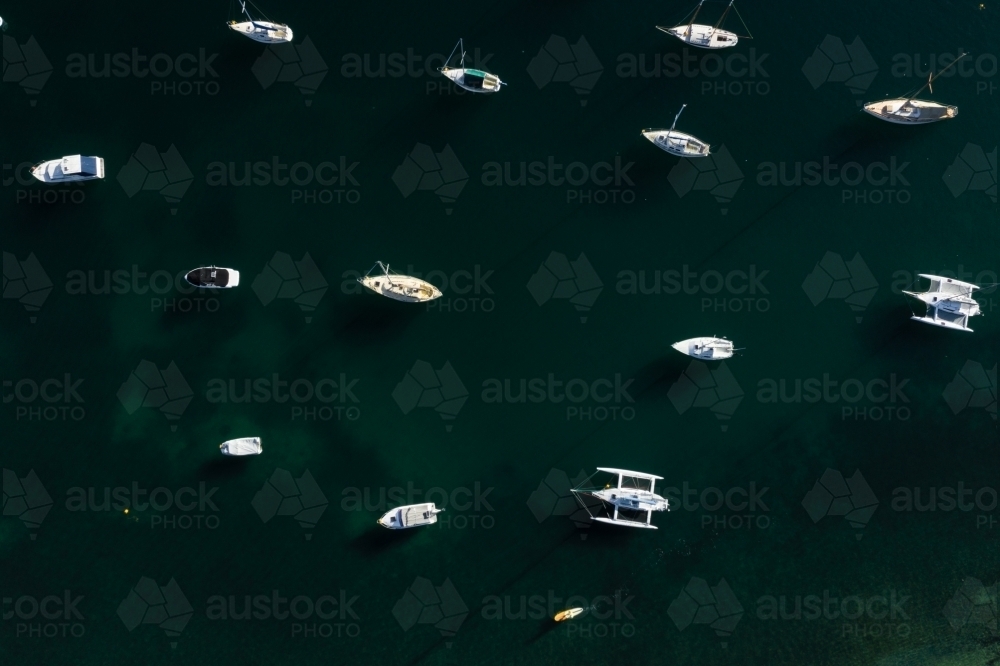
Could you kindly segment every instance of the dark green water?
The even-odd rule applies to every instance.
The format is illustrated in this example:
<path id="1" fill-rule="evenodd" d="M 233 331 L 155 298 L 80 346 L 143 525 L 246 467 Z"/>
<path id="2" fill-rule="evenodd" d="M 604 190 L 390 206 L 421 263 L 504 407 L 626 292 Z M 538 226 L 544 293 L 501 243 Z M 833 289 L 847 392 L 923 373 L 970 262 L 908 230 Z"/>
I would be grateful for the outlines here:
<path id="1" fill-rule="evenodd" d="M 5 514 L 0 521 L 3 664 L 112 663 L 608 664 L 615 660 L 691 664 L 985 664 L 996 658 L 1000 451 L 996 428 L 997 292 L 983 290 L 971 335 L 914 324 L 901 291 L 921 272 L 958 274 L 980 284 L 998 282 L 996 6 L 923 2 L 741 5 L 754 37 L 718 57 L 689 49 L 653 27 L 681 19 L 687 6 L 544 3 L 409 5 L 293 3 L 264 8 L 293 27 L 307 68 L 326 77 L 277 82 L 279 59 L 259 59 L 265 48 L 225 29 L 226 3 L 19 4 L 5 8 L 2 165 L 2 450 Z M 652 517 L 658 531 L 574 525 L 556 472 L 589 475 L 599 464 L 658 473 L 679 510 Z M 896 127 L 858 112 L 857 102 L 904 94 L 960 48 L 970 51 L 965 68 L 936 82 L 931 98 L 960 106 L 958 119 L 922 127 Z M 378 259 L 436 280 L 446 294 L 434 307 L 408 306 L 358 292 L 352 278 Z M 498 96 L 459 95 L 424 67 L 427 55 L 448 53 L 458 36 L 509 84 Z M 710 142 L 724 191 L 641 138 L 640 128 L 668 126 L 682 102 L 689 105 L 678 126 Z M 107 179 L 77 188 L 42 188 L 14 167 L 77 152 L 106 158 Z M 142 361 L 177 370 L 178 420 L 154 407 L 127 409 L 117 394 Z M 585 313 L 530 280 L 554 252 L 585 261 L 575 277 L 604 287 Z M 682 379 L 704 368 L 670 349 L 674 340 L 724 334 L 747 351 L 715 370 L 697 399 Z M 312 312 L 267 291 L 279 285 L 264 269 L 277 252 L 316 263 L 304 276 L 329 287 Z M 452 420 L 410 404 L 420 391 L 402 381 L 417 361 L 454 370 L 447 397 L 469 395 Z M 412 487 L 447 508 L 436 528 L 389 534 L 374 523 Z M 299 480 L 324 512 L 303 527 L 262 490 L 278 469 Z M 404 170 L 392 176 L 419 143 L 440 154 L 457 197 L 444 202 Z M 215 263 L 242 271 L 241 287 L 214 297 L 177 290 L 169 281 L 193 267 Z M 497 168 L 515 180 L 523 163 L 581 164 L 597 177 L 574 187 L 545 174 L 540 185 L 496 184 Z M 247 596 L 296 598 L 300 618 L 220 619 L 219 596 L 241 611 Z M 128 165 L 142 144 L 181 155 L 167 179 L 191 183 L 167 202 L 154 175 Z M 579 93 L 536 56 L 553 34 L 581 44 Z M 26 95 L 13 49 L 34 37 L 53 72 Z M 105 489 L 134 487 L 185 507 L 101 510 Z M 248 382 L 273 379 L 338 397 L 299 404 L 259 384 L 254 403 L 235 402 Z M 551 378 L 585 399 L 514 402 L 522 380 Z M 265 455 L 245 460 L 220 459 L 217 443 L 250 434 L 263 437 Z M 813 50 L 852 45 L 855 94 Z M 238 185 L 248 163 L 285 164 L 294 182 Z M 162 66 L 207 61 L 193 76 L 138 76 L 132 50 Z M 144 577 L 167 589 L 170 613 L 125 600 Z M 53 285 L 36 312 L 18 302 L 21 261 L 34 291 Z M 405 595 L 419 577 L 448 588 L 423 606 Z M 819 185 L 793 181 L 796 164 L 833 164 Z M 597 609 L 563 627 L 545 619 L 568 603 Z M 127 76 L 97 77 L 106 55 L 126 54 Z M 78 614 L 46 603 L 50 618 L 32 614 L 35 602 L 69 594 Z M 830 272 L 851 264 L 833 292 L 815 269 L 823 259 Z M 324 185 L 308 174 L 326 162 L 337 165 L 337 182 Z M 816 400 L 794 384 L 837 382 Z M 685 285 L 654 281 L 669 271 L 696 275 Z M 210 502 L 187 505 L 202 483 Z M 761 501 L 744 507 L 742 491 L 754 488 Z M 433 626 L 448 615 L 454 636 Z M 784 184 L 767 181 L 784 162 Z M 179 636 L 157 625 L 171 615 Z M 488 392 L 507 381 L 509 398 Z"/>

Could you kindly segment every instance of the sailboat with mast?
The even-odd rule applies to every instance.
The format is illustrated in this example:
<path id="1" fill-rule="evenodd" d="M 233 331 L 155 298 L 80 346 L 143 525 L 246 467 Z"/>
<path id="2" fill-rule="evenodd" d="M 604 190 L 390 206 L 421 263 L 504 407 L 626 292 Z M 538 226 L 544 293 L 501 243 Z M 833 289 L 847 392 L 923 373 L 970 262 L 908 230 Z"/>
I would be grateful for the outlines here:
<path id="1" fill-rule="evenodd" d="M 464 66 L 465 53 L 463 41 L 461 37 L 443 66 L 438 69 L 442 74 L 464 90 L 475 93 L 494 93 L 499 91 L 501 87 L 508 84 L 503 82 L 494 74 Z M 448 66 L 452 59 L 456 50 L 461 50 L 460 62 L 457 68 Z"/>
<path id="2" fill-rule="evenodd" d="M 916 125 L 929 123 L 956 117 L 958 113 L 958 107 L 915 98 L 926 88 L 933 94 L 933 82 L 968 53 L 963 53 L 936 74 L 930 74 L 926 83 L 912 94 L 902 98 L 890 99 L 864 104 L 863 110 L 873 116 L 882 120 L 896 124 L 907 125 Z"/>
<path id="3" fill-rule="evenodd" d="M 241 6 L 241 14 L 246 16 L 246 21 L 239 22 L 231 19 L 228 24 L 229 28 L 255 41 L 266 44 L 275 44 L 293 42 L 293 31 L 289 26 L 267 20 L 256 20 L 251 16 L 246 7 L 247 0 L 238 0 Z"/>
<path id="4" fill-rule="evenodd" d="M 682 112 L 687 107 L 684 103 L 676 116 L 669 130 L 659 129 L 648 129 L 642 130 L 641 134 L 655 145 L 665 151 L 674 155 L 691 158 L 696 157 L 702 157 L 710 155 L 710 145 L 692 135 L 681 132 L 675 131 L 675 127 Z"/>
<path id="5" fill-rule="evenodd" d="M 414 303 L 428 302 L 442 296 L 442 292 L 434 285 L 426 281 L 416 277 L 398 274 L 390 271 L 388 264 L 378 261 L 363 277 L 358 278 L 358 282 L 370 290 L 380 295 L 399 301 Z M 375 275 L 371 274 L 378 269 Z"/>
<path id="6" fill-rule="evenodd" d="M 928 274 L 919 274 L 918 277 L 928 279 L 930 284 L 927 290 L 920 292 L 904 290 L 902 293 L 923 302 L 926 306 L 926 313 L 922 317 L 914 313 L 910 319 L 955 330 L 973 331 L 969 326 L 969 318 L 982 314 L 978 303 L 973 296 L 974 292 L 982 288 L 977 285 L 947 277 Z"/>
<path id="7" fill-rule="evenodd" d="M 734 0 L 731 0 L 717 22 L 713 25 L 699 24 L 695 22 L 705 0 L 700 0 L 694 11 L 679 24 L 671 27 L 657 25 L 657 29 L 672 35 L 694 47 L 709 49 L 717 49 L 733 47 L 738 43 L 740 36 L 730 31 L 721 29 L 722 24 L 731 9 L 735 10 L 739 17 L 739 13 L 734 6 Z M 749 34 L 742 37 L 746 39 L 753 38 Z"/>

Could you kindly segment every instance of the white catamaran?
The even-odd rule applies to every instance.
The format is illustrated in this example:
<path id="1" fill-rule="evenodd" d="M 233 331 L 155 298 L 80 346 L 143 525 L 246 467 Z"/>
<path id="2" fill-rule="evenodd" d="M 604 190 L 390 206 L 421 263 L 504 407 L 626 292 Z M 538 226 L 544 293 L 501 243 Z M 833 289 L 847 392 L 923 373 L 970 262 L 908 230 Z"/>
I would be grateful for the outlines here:
<path id="1" fill-rule="evenodd" d="M 388 265 L 378 260 L 366 275 L 358 279 L 362 285 L 380 295 L 404 302 L 418 303 L 430 301 L 442 296 L 442 292 L 433 284 L 415 277 L 391 273 Z M 380 273 L 372 274 L 376 269 L 380 269 Z"/>
<path id="2" fill-rule="evenodd" d="M 254 20 L 246 8 L 246 0 L 239 0 L 241 7 L 241 14 L 245 15 L 247 20 L 240 22 L 231 19 L 228 24 L 229 28 L 257 42 L 268 44 L 287 43 L 293 41 L 293 32 L 291 28 L 284 24 L 275 23 L 268 20 Z"/>
<path id="3" fill-rule="evenodd" d="M 724 360 L 732 357 L 735 351 L 733 342 L 724 338 L 706 337 L 697 337 L 674 343 L 672 347 L 677 351 L 701 360 Z"/>
<path id="4" fill-rule="evenodd" d="M 438 69 L 444 76 L 448 78 L 461 88 L 470 92 L 479 93 L 494 93 L 499 91 L 501 86 L 508 85 L 501 81 L 498 76 L 481 70 L 464 67 L 465 54 L 463 41 L 461 38 L 446 61 L 444 66 Z M 448 67 L 455 51 L 461 49 L 460 65 L 456 68 Z"/>
<path id="5" fill-rule="evenodd" d="M 39 163 L 31 168 L 31 174 L 38 180 L 44 183 L 53 184 L 101 179 L 105 178 L 105 168 L 104 159 L 100 157 L 74 155 Z"/>
<path id="6" fill-rule="evenodd" d="M 710 155 L 710 146 L 698 138 L 686 133 L 675 131 L 676 123 L 687 104 L 683 104 L 676 116 L 669 130 L 659 129 L 648 129 L 642 130 L 641 134 L 655 145 L 668 153 L 682 157 L 701 157 Z"/>
<path id="7" fill-rule="evenodd" d="M 933 81 L 968 54 L 963 52 L 953 61 L 936 74 L 929 75 L 928 81 L 911 95 L 903 98 L 890 99 L 864 104 L 863 110 L 873 116 L 882 120 L 896 124 L 907 125 L 914 125 L 925 124 L 956 117 L 958 113 L 958 107 L 953 105 L 946 105 L 931 101 L 915 98 L 926 88 L 933 94 Z"/>
<path id="8" fill-rule="evenodd" d="M 740 36 L 734 33 L 720 28 L 730 9 L 735 9 L 731 0 L 715 25 L 696 24 L 695 21 L 705 0 L 700 1 L 688 20 L 687 16 L 680 24 L 670 27 L 657 25 L 657 29 L 674 36 L 691 46 L 708 49 L 718 49 L 732 47 L 738 43 Z M 753 38 L 749 34 L 743 38 Z"/>
<path id="9" fill-rule="evenodd" d="M 654 475 L 615 468 L 596 468 L 601 472 L 607 472 L 618 475 L 617 485 L 613 487 L 609 484 L 602 488 L 580 488 L 572 490 L 578 501 L 594 521 L 623 526 L 658 529 L 650 523 L 652 511 L 667 511 L 671 508 L 667 499 L 654 493 L 655 481 L 663 478 Z M 577 495 L 591 496 L 612 507 L 613 513 L 611 517 L 595 516 L 590 513 L 590 508 Z M 648 488 L 638 487 L 642 481 L 648 481 Z"/>
<path id="10" fill-rule="evenodd" d="M 971 317 L 981 314 L 979 303 L 972 297 L 973 292 L 981 288 L 977 285 L 945 277 L 919 273 L 919 277 L 930 279 L 930 285 L 927 291 L 921 292 L 903 291 L 903 293 L 919 300 L 926 304 L 927 310 L 923 317 L 914 314 L 911 319 L 934 325 L 956 330 L 972 331 L 968 324 Z"/>

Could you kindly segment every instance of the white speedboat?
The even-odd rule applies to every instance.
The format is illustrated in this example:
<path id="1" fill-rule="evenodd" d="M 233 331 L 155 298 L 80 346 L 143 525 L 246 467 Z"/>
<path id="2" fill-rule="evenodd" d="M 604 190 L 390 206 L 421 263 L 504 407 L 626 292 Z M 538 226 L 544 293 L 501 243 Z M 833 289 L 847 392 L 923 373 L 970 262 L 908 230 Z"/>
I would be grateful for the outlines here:
<path id="1" fill-rule="evenodd" d="M 185 275 L 186 281 L 193 286 L 203 288 L 232 288 L 239 285 L 240 277 L 239 272 L 233 269 L 212 266 L 197 268 L 190 271 Z"/>
<path id="2" fill-rule="evenodd" d="M 435 503 L 424 503 L 397 507 L 387 512 L 378 520 L 378 524 L 389 529 L 405 529 L 433 524 L 437 522 L 437 514 L 445 510 L 436 508 Z"/>
<path id="3" fill-rule="evenodd" d="M 724 360 L 732 357 L 735 351 L 733 342 L 724 338 L 706 337 L 697 337 L 678 342 L 671 345 L 675 350 L 701 360 Z"/>
<path id="4" fill-rule="evenodd" d="M 481 70 L 464 67 L 465 54 L 463 41 L 461 38 L 446 61 L 444 66 L 439 68 L 440 72 L 461 88 L 470 92 L 479 93 L 497 93 L 505 83 L 500 80 L 498 76 Z M 461 57 L 459 66 L 455 68 L 447 66 L 457 49 L 461 49 Z"/>
<path id="5" fill-rule="evenodd" d="M 419 278 L 391 273 L 388 265 L 378 261 L 366 275 L 358 279 L 362 285 L 378 294 L 398 301 L 419 303 L 430 301 L 442 296 L 442 292 L 434 285 Z M 376 268 L 381 269 L 377 274 L 371 275 Z"/>
<path id="6" fill-rule="evenodd" d="M 31 174 L 41 182 L 53 184 L 101 179 L 105 178 L 105 168 L 104 159 L 100 157 L 73 155 L 40 163 L 31 168 Z"/>
<path id="7" fill-rule="evenodd" d="M 658 147 L 669 153 L 682 157 L 701 157 L 710 155 L 710 146 L 698 138 L 686 133 L 675 131 L 676 123 L 687 104 L 683 104 L 669 130 L 659 129 L 646 129 L 642 131 L 642 135 Z"/>
<path id="8" fill-rule="evenodd" d="M 7 24 L 1 16 L 0 18 L 0 31 L 6 31 L 7 29 Z"/>
<path id="9" fill-rule="evenodd" d="M 936 74 L 930 75 L 927 82 L 919 89 L 908 97 L 891 99 L 867 103 L 862 107 L 865 112 L 879 119 L 896 124 L 907 125 L 925 124 L 942 120 L 954 118 L 958 115 L 958 107 L 953 105 L 947 105 L 932 101 L 915 99 L 926 87 L 933 94 L 932 82 L 967 54 L 963 53 L 951 63 Z"/>
<path id="10" fill-rule="evenodd" d="M 220 449 L 223 455 L 230 456 L 239 456 L 258 455 L 262 453 L 261 439 L 258 437 L 252 437 L 248 438 L 242 438 L 226 441 L 220 445 Z"/>
<path id="11" fill-rule="evenodd" d="M 612 487 L 609 483 L 602 488 L 584 488 L 572 489 L 573 493 L 591 496 L 612 507 L 613 513 L 612 517 L 594 516 L 586 504 L 578 500 L 588 512 L 592 520 L 611 524 L 652 529 L 658 529 L 651 525 L 651 512 L 670 510 L 669 500 L 654 493 L 655 481 L 663 478 L 654 475 L 615 468 L 597 468 L 598 471 L 613 473 L 618 476 L 617 486 Z M 641 482 L 648 482 L 648 488 L 641 487 Z"/>
<path id="12" fill-rule="evenodd" d="M 930 285 L 927 291 L 921 292 L 903 291 L 903 293 L 919 300 L 926 304 L 927 310 L 924 316 L 913 315 L 911 319 L 925 323 L 956 330 L 972 331 L 968 324 L 971 317 L 981 314 L 979 303 L 972 297 L 973 292 L 981 288 L 977 285 L 945 277 L 919 273 L 919 277 L 930 279 Z"/>
<path id="13" fill-rule="evenodd" d="M 247 20 L 239 22 L 232 19 L 227 26 L 234 31 L 260 43 L 271 44 L 287 43 L 293 41 L 293 31 L 289 26 L 267 20 L 254 20 L 248 11 L 244 0 L 240 0 L 241 8 L 241 13 L 245 15 Z"/>
<path id="14" fill-rule="evenodd" d="M 719 28 L 733 5 L 733 0 L 729 4 L 715 25 L 707 25 L 694 23 L 705 0 L 701 0 L 691 15 L 679 24 L 671 27 L 663 26 L 656 26 L 659 30 L 672 35 L 691 46 L 708 49 L 718 49 L 732 47 L 738 43 L 739 38 L 738 34 Z"/>

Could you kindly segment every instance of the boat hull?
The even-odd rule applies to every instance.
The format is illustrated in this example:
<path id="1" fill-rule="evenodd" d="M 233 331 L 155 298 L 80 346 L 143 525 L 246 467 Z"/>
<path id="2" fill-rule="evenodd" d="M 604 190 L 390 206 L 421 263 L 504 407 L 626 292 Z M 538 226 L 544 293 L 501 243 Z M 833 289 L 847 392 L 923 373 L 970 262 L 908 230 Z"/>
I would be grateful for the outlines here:
<path id="1" fill-rule="evenodd" d="M 739 40 L 737 34 L 727 31 L 713 28 L 713 26 L 698 24 L 690 24 L 671 27 L 657 27 L 662 31 L 672 35 L 689 45 L 699 48 L 710 49 L 721 49 L 736 46 Z"/>
<path id="2" fill-rule="evenodd" d="M 642 135 L 659 148 L 671 154 L 681 157 L 692 158 L 710 156 L 710 146 L 696 137 L 688 134 L 672 130 L 656 129 L 642 130 Z"/>
<path id="3" fill-rule="evenodd" d="M 286 25 L 265 21 L 229 22 L 228 27 L 232 30 L 257 42 L 267 44 L 290 43 L 293 39 L 293 30 Z M 265 26 L 262 29 L 256 26 Z"/>
<path id="4" fill-rule="evenodd" d="M 870 115 L 890 123 L 904 125 L 915 125 L 926 124 L 954 118 L 958 115 L 958 107 L 940 104 L 932 101 L 898 98 L 869 103 L 864 105 L 863 110 Z"/>
<path id="5" fill-rule="evenodd" d="M 676 350 L 687 355 L 700 360 L 717 361 L 723 360 L 731 358 L 734 354 L 732 341 L 710 337 L 698 337 L 674 343 L 672 347 Z M 724 343 L 722 347 L 718 346 L 709 346 L 713 343 Z"/>
<path id="6" fill-rule="evenodd" d="M 31 175 L 41 182 L 48 184 L 54 184 L 104 179 L 105 175 L 104 159 L 100 157 L 86 157 L 85 160 L 93 160 L 93 169 L 91 173 L 66 173 L 63 169 L 64 158 L 42 162 L 31 168 Z"/>
<path id="7" fill-rule="evenodd" d="M 392 275 L 391 280 L 384 275 L 363 276 L 359 280 L 363 286 L 380 295 L 403 302 L 418 303 L 427 302 L 442 296 L 442 292 L 432 284 L 421 279 L 409 276 L 402 276 Z"/>
<path id="8" fill-rule="evenodd" d="M 238 456 L 259 455 L 263 452 L 260 437 L 252 437 L 250 438 L 242 438 L 227 441 L 220 445 L 220 450 L 224 456 Z"/>
<path id="9" fill-rule="evenodd" d="M 238 286 L 240 281 L 240 276 L 239 272 L 233 269 L 214 267 L 201 267 L 188 272 L 185 276 L 185 280 L 193 286 L 200 288 L 218 289 L 231 288 Z"/>
<path id="10" fill-rule="evenodd" d="M 378 521 L 379 525 L 393 530 L 406 529 L 434 524 L 438 521 L 437 514 L 444 510 L 437 509 L 435 503 L 423 503 L 398 507 L 386 512 Z"/>
<path id="11" fill-rule="evenodd" d="M 438 70 L 447 78 L 464 90 L 475 93 L 494 93 L 499 91 L 502 87 L 502 83 L 499 78 L 494 75 L 488 75 L 487 77 L 471 76 L 467 79 L 466 74 L 468 72 L 477 71 L 464 68 L 453 68 L 445 67 Z M 475 86 L 470 84 L 474 81 L 478 83 Z"/>

